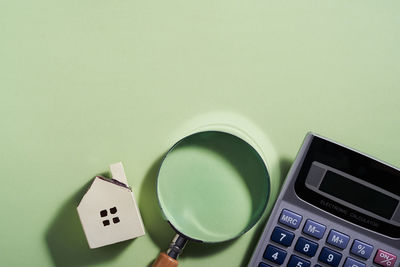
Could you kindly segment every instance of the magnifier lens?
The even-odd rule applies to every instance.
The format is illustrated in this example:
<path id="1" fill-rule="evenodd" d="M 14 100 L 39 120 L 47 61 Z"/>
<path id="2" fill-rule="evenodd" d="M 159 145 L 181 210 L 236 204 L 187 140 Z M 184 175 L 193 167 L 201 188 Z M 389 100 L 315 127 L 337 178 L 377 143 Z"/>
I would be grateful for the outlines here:
<path id="1" fill-rule="evenodd" d="M 219 242 L 232 239 L 242 234 L 253 226 L 261 216 L 266 206 L 269 192 L 269 176 L 265 165 L 259 154 L 247 143 L 241 139 L 228 133 L 218 132 L 203 132 L 186 137 L 174 146 L 167 155 L 160 169 L 157 187 L 159 202 L 165 217 L 174 227 L 179 232 L 193 239 L 209 242 Z"/>

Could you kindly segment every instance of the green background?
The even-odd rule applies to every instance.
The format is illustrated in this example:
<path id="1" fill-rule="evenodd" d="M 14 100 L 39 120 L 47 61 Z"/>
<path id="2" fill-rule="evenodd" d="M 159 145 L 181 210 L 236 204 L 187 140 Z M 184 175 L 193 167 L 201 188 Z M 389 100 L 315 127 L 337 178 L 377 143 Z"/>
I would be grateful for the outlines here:
<path id="1" fill-rule="evenodd" d="M 91 0 L 87 1 L 18 1 L 0 0 L 0 147 L 1 176 L 0 266 L 74 266 L 87 265 L 110 266 L 147 266 L 161 249 L 166 249 L 173 234 L 157 212 L 154 181 L 160 158 L 182 134 L 176 129 L 182 129 L 196 117 L 211 112 L 234 113 L 246 118 L 263 131 L 275 148 L 279 166 L 271 166 L 275 185 L 286 174 L 306 133 L 311 130 L 372 155 L 400 167 L 400 21 L 398 1 L 146 1 Z M 142 213 L 147 233 L 146 237 L 95 250 L 89 250 L 77 217 L 76 205 L 93 176 L 107 171 L 108 164 L 122 161 Z M 238 266 L 247 264 L 263 222 L 235 242 L 206 246 L 190 243 L 181 259 L 181 266 Z"/>

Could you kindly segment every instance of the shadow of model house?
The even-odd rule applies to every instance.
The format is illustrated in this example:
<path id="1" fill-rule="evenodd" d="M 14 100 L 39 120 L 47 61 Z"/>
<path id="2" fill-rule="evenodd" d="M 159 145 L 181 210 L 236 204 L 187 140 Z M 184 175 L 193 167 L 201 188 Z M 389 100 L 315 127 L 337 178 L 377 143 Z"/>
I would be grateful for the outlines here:
<path id="1" fill-rule="evenodd" d="M 142 225 L 140 218 L 135 218 L 135 212 L 126 212 L 127 209 L 131 211 L 132 205 L 136 207 L 135 203 L 131 203 L 134 199 L 131 191 L 127 185 L 115 179 L 103 178 L 108 175 L 105 173 L 95 177 L 65 202 L 51 223 L 46 232 L 45 239 L 55 266 L 80 266 L 93 264 L 110 261 L 122 252 L 132 241 L 120 242 L 145 234 L 142 227 L 137 228 L 131 227 L 132 223 Z M 77 210 L 78 204 L 81 206 L 81 218 L 79 218 Z M 99 202 L 94 201 L 96 198 L 101 198 Z M 104 245 L 117 243 L 111 246 Z M 119 195 L 115 200 L 115 194 Z M 97 231 L 98 235 L 92 235 Z M 88 230 L 84 231 L 85 226 Z"/>

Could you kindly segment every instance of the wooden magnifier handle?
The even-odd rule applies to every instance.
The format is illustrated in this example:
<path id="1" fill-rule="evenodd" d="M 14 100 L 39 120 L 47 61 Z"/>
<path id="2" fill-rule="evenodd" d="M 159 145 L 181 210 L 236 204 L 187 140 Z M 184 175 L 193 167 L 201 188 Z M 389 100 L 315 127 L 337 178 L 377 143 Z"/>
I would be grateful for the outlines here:
<path id="1" fill-rule="evenodd" d="M 177 267 L 179 262 L 166 254 L 167 253 L 161 252 L 158 257 L 154 262 L 152 266 L 153 267 Z"/>
<path id="2" fill-rule="evenodd" d="M 178 256 L 182 253 L 182 251 L 188 240 L 187 238 L 181 235 L 177 234 L 176 235 L 172 241 L 167 252 L 168 253 L 161 252 L 158 257 L 154 262 L 152 266 L 153 267 L 176 267 L 178 266 L 178 262 L 177 260 Z"/>

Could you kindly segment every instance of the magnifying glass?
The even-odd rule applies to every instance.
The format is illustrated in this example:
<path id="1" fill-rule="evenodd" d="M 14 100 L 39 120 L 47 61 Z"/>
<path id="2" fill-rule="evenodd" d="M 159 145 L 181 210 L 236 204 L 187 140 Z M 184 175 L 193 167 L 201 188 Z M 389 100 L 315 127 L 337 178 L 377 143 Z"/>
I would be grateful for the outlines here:
<path id="1" fill-rule="evenodd" d="M 180 140 L 169 150 L 164 158 L 159 171 L 157 181 L 157 194 L 159 203 L 163 216 L 175 230 L 177 234 L 171 243 L 167 253 L 161 252 L 151 267 L 176 267 L 178 263 L 177 259 L 186 244 L 190 240 L 208 243 L 214 243 L 228 241 L 238 237 L 252 228 L 262 215 L 268 203 L 270 184 L 269 174 L 266 166 L 262 158 L 254 148 L 242 139 L 229 133 L 216 131 L 206 131 L 190 135 Z"/>

